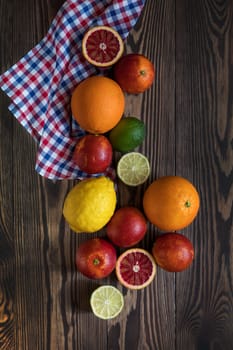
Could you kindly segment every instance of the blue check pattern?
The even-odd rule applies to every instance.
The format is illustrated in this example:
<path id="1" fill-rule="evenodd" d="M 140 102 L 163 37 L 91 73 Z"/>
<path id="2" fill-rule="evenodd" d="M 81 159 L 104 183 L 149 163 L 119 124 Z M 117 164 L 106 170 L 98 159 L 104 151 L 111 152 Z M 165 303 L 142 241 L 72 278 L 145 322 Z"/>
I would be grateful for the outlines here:
<path id="1" fill-rule="evenodd" d="M 91 27 L 98 25 L 107 25 L 115 29 L 121 36 L 124 41 L 138 18 L 146 0 L 67 0 L 59 10 L 50 27 L 46 36 L 18 62 L 0 76 L 0 87 L 12 100 L 8 108 L 21 124 L 32 136 L 38 144 L 38 149 L 35 169 L 42 176 L 52 179 L 82 179 L 89 176 L 78 168 L 71 159 L 77 139 L 85 134 L 71 115 L 70 106 L 70 100 L 72 92 L 79 82 L 91 75 L 104 74 L 86 61 L 82 55 L 81 43 L 84 33 Z M 110 167 L 104 175 L 114 177 L 114 171 Z"/>

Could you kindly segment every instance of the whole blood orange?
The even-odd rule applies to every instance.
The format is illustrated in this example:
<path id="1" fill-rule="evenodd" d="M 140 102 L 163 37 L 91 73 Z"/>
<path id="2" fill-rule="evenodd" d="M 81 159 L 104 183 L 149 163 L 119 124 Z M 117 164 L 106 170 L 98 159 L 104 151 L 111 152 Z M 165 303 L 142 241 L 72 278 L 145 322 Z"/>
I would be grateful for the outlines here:
<path id="1" fill-rule="evenodd" d="M 187 227 L 195 218 L 198 212 L 200 203 L 198 192 L 192 184 L 185 178 L 177 176 L 164 176 L 154 181 L 146 190 L 143 197 L 143 205 L 144 211 L 149 221 L 155 225 L 160 229 L 166 231 L 175 231 Z"/>
<path id="2" fill-rule="evenodd" d="M 130 247 L 136 244 L 142 240 L 146 233 L 147 229 L 147 222 L 144 216 L 138 208 L 130 206 L 125 206 L 127 207 L 122 207 L 115 211 L 114 215 L 108 223 L 106 227 L 106 232 L 108 237 L 116 246 L 123 247 Z"/>
<path id="3" fill-rule="evenodd" d="M 152 84 L 154 79 L 155 73 L 154 67 L 152 63 L 148 58 L 143 55 L 139 54 L 129 54 L 120 58 L 120 60 L 115 64 L 114 69 L 114 78 L 125 92 L 129 93 L 136 94 L 143 92 L 149 88 Z"/>
<path id="4" fill-rule="evenodd" d="M 188 238 L 181 234 L 172 232 L 173 233 L 167 233 L 163 234 L 156 239 L 152 249 L 152 254 L 154 257 L 157 264 L 163 269 L 170 272 L 179 272 L 184 270 L 188 268 L 191 264 L 193 260 L 194 256 L 194 250 L 193 246 L 191 242 Z"/>
<path id="5" fill-rule="evenodd" d="M 111 144 L 108 139 L 108 138 L 103 135 L 98 135 L 88 134 L 78 139 L 78 140 L 74 150 L 73 157 L 73 161 L 77 164 L 80 169 L 88 174 L 94 174 L 104 172 L 110 165 L 112 161 L 112 157 L 113 153 Z"/>
<path id="6" fill-rule="evenodd" d="M 114 270 L 117 258 L 116 251 L 113 245 L 104 239 L 100 238 L 94 238 L 92 239 L 88 239 L 81 243 L 76 252 L 76 266 L 79 272 L 85 276 L 89 278 L 97 279 L 101 279 L 107 277 Z"/>
<path id="7" fill-rule="evenodd" d="M 125 100 L 123 92 L 119 85 L 111 79 L 103 76 L 92 76 L 82 81 L 74 90 L 71 99 L 71 109 L 73 116 L 79 124 L 84 130 L 94 134 L 101 134 L 106 132 L 113 128 L 119 121 L 123 115 L 125 104 Z"/>
<path id="8" fill-rule="evenodd" d="M 97 26 L 92 28 L 86 32 L 82 41 L 82 51 L 85 58 L 92 64 L 99 67 L 108 67 L 112 65 L 117 62 L 123 53 L 124 47 L 123 41 L 119 34 L 113 29 L 107 26 Z"/>

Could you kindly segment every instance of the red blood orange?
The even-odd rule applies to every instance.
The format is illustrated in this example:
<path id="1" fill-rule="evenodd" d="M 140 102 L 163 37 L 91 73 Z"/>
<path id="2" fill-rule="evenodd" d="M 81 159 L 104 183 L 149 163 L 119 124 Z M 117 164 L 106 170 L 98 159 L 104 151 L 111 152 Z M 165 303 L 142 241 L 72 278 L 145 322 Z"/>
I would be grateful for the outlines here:
<path id="1" fill-rule="evenodd" d="M 143 92 L 148 89 L 149 89 L 153 82 L 155 74 L 155 70 L 153 64 L 148 58 L 143 55 L 139 54 L 129 54 L 120 58 L 120 59 L 114 66 L 114 78 L 125 92 L 133 94 L 137 94 Z"/>
<path id="2" fill-rule="evenodd" d="M 100 173 L 104 172 L 110 165 L 112 161 L 112 147 L 110 141 L 103 135 L 85 135 L 78 140 L 74 151 L 73 158 L 74 161 L 78 166 L 81 170 L 89 174 L 93 174 Z"/>
<path id="3" fill-rule="evenodd" d="M 93 238 L 95 239 L 90 239 L 83 242 L 78 248 L 76 254 L 76 265 L 78 270 L 85 276 L 91 279 L 99 279 L 104 278 L 111 274 L 115 267 L 117 255 L 116 257 L 116 251 L 112 244 L 103 239 L 99 238 Z"/>
<path id="4" fill-rule="evenodd" d="M 117 62 L 122 55 L 123 54 L 124 46 L 123 42 L 119 34 L 113 29 L 107 26 L 97 26 L 87 31 L 82 41 L 82 50 L 83 54 L 87 61 L 94 65 L 98 67 L 108 67 L 112 65 Z"/>
<path id="5" fill-rule="evenodd" d="M 137 290 L 144 288 L 150 284 L 154 278 L 156 271 L 156 267 L 155 262 L 153 256 L 143 249 L 139 248 L 132 248 L 127 250 L 118 257 L 116 264 L 116 274 L 118 279 L 121 284 L 129 289 Z"/>
<path id="6" fill-rule="evenodd" d="M 137 244 L 138 242 L 142 240 L 146 233 L 147 229 L 147 222 L 144 216 L 140 210 L 135 207 L 126 206 L 128 207 L 123 207 L 117 210 L 114 214 L 110 221 L 106 227 L 106 232 L 108 237 L 116 246 L 123 247 L 130 247 Z"/>
<path id="7" fill-rule="evenodd" d="M 192 262 L 194 257 L 194 249 L 192 244 L 190 240 L 182 234 L 172 232 L 163 234 L 157 238 L 153 246 L 152 253 L 154 257 L 157 264 L 162 268 L 167 271 L 172 272 L 179 272 L 184 270 L 188 268 Z"/>

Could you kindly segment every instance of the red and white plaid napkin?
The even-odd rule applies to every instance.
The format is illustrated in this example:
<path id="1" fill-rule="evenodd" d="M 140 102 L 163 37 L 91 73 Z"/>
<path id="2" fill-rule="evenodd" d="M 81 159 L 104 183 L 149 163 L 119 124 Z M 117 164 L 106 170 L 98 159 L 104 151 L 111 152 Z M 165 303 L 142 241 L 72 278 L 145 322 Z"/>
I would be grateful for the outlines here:
<path id="1" fill-rule="evenodd" d="M 117 31 L 124 41 L 130 30 L 136 22 L 146 0 L 67 0 L 60 9 L 53 21 L 46 36 L 18 62 L 14 65 L 0 77 L 0 88 L 12 99 L 8 109 L 34 138 L 38 144 L 38 150 L 35 170 L 44 177 L 52 179 L 81 179 L 89 176 L 83 172 L 72 162 L 72 155 L 77 139 L 85 134 L 73 118 L 70 111 L 70 100 L 72 92 L 79 82 L 91 75 L 99 74 L 98 70 L 87 62 L 82 55 L 81 43 L 84 33 L 91 27 L 98 25 L 108 25 Z"/>

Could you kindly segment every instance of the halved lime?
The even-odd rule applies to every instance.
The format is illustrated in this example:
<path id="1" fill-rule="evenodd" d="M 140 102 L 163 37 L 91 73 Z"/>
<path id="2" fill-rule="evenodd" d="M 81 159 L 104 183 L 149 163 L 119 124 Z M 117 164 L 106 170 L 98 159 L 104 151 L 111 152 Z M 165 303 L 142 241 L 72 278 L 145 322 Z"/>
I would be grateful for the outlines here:
<path id="1" fill-rule="evenodd" d="M 117 288 L 110 285 L 103 285 L 94 290 L 91 296 L 90 302 L 92 310 L 95 315 L 96 316 L 102 319 L 111 319 L 117 316 L 122 310 L 124 305 L 124 301 L 123 294 Z"/>
<path id="2" fill-rule="evenodd" d="M 118 162 L 117 167 L 117 174 L 121 181 L 130 186 L 137 186 L 144 183 L 148 178 L 150 174 L 150 165 L 148 160 L 147 157 L 142 154 L 138 152 L 131 152 L 122 156 Z"/>

